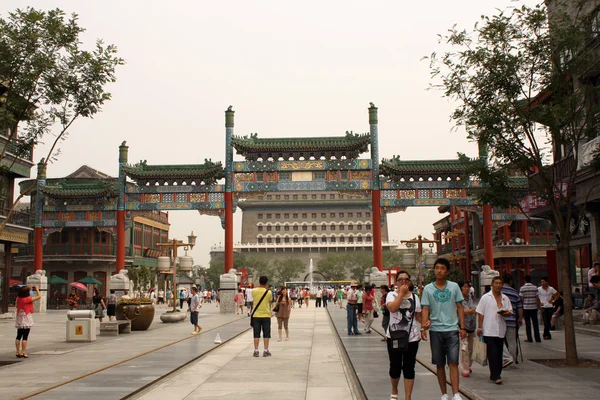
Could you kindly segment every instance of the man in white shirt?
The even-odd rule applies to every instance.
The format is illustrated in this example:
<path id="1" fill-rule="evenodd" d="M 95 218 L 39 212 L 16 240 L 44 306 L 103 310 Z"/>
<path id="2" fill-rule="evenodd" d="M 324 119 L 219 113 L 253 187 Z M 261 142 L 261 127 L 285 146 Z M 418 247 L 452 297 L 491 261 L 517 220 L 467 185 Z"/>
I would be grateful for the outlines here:
<path id="1" fill-rule="evenodd" d="M 358 300 L 356 291 L 358 284 L 353 280 L 351 286 L 347 293 L 347 307 L 346 305 L 347 313 L 347 323 L 348 335 L 360 335 L 357 325 L 357 300 Z"/>
<path id="2" fill-rule="evenodd" d="M 541 285 L 538 289 L 538 294 L 539 302 L 541 309 L 544 326 L 543 339 L 546 340 L 550 340 L 551 338 L 550 330 L 551 326 L 551 322 L 553 311 L 553 304 L 554 300 L 558 297 L 558 293 L 553 287 L 549 286 L 548 279 L 546 276 L 541 279 Z"/>
<path id="3" fill-rule="evenodd" d="M 248 318 L 253 310 L 253 297 L 252 293 L 253 289 L 253 285 L 249 284 L 245 291 L 246 302 L 247 312 Z"/>
<path id="4" fill-rule="evenodd" d="M 197 335 L 201 331 L 202 327 L 198 323 L 198 318 L 199 312 L 198 310 L 200 306 L 200 299 L 197 293 L 197 288 L 192 286 L 191 290 L 190 305 L 190 320 L 194 328 L 192 335 Z"/>
<path id="5" fill-rule="evenodd" d="M 490 371 L 490 379 L 494 381 L 497 385 L 502 383 L 501 375 L 502 369 L 504 340 L 506 333 L 506 325 L 505 318 L 512 315 L 513 311 L 511 301 L 506 295 L 502 293 L 502 288 L 504 283 L 501 277 L 497 276 L 492 279 L 492 289 L 487 293 L 483 295 L 477 307 L 478 321 L 477 336 L 483 336 L 487 349 L 488 364 Z"/>

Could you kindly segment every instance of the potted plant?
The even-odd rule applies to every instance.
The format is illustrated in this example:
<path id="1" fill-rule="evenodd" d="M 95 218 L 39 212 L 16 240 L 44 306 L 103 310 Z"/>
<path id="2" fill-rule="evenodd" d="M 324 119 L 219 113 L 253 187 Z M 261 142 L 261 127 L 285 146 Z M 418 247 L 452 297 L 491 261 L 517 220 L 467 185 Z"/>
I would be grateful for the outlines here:
<path id="1" fill-rule="evenodd" d="M 170 310 L 169 310 L 162 314 L 160 316 L 161 321 L 165 323 L 175 323 L 183 321 L 186 319 L 187 313 L 183 312 L 179 309 L 174 310 L 176 311 Z"/>
<path id="2" fill-rule="evenodd" d="M 131 330 L 147 330 L 150 326 L 152 324 L 155 312 L 155 308 L 150 298 L 140 298 L 128 299 L 122 298 L 118 303 L 116 309 L 116 316 L 117 320 L 127 320 L 131 321 Z"/>

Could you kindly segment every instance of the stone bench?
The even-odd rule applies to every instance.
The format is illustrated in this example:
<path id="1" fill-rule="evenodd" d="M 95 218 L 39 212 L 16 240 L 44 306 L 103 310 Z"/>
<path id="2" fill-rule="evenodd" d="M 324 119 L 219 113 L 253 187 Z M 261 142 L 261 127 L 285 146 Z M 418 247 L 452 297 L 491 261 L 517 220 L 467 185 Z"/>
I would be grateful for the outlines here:
<path id="1" fill-rule="evenodd" d="M 100 325 L 100 335 L 111 336 L 117 336 L 121 333 L 131 334 L 131 322 L 124 320 L 115 320 L 117 321 L 101 322 Z"/>

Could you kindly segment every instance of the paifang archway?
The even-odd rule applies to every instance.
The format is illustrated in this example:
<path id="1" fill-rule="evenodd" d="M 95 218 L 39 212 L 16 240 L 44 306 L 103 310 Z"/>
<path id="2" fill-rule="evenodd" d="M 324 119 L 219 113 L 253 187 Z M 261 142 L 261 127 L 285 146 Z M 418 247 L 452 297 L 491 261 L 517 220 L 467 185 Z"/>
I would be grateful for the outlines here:
<path id="1" fill-rule="evenodd" d="M 396 157 L 379 161 L 377 108 L 371 103 L 369 109 L 369 132 L 362 134 L 347 132 L 342 137 L 260 138 L 255 133 L 248 136 L 234 136 L 234 112 L 231 106 L 225 111 L 225 165 L 207 160 L 202 164 L 168 165 L 153 165 L 143 161 L 136 164 L 128 163 L 128 147 L 124 141 L 119 148 L 119 175 L 116 183 L 101 182 L 88 188 L 66 187 L 60 183 L 47 186 L 45 168 L 41 163 L 38 169 L 34 247 L 34 270 L 42 269 L 42 242 L 53 231 L 82 221 L 56 220 L 47 217 L 64 213 L 105 213 L 101 216 L 85 217 L 87 226 L 98 226 L 111 232 L 117 238 L 116 271 L 120 271 L 125 266 L 125 227 L 128 215 L 156 210 L 196 210 L 203 214 L 218 216 L 221 220 L 225 235 L 225 273 L 233 267 L 233 215 L 238 200 L 270 192 L 334 191 L 348 193 L 371 194 L 373 241 L 373 265 L 382 270 L 381 216 L 387 213 L 401 211 L 413 206 L 472 206 L 477 204 L 469 194 L 481 187 L 481 183 L 467 176 L 467 166 L 458 160 L 426 160 L 404 161 Z M 492 220 L 492 205 L 483 205 L 485 261 L 489 265 L 493 265 Z M 514 191 L 527 191 L 527 178 L 516 177 L 511 181 Z M 234 151 L 244 157 L 244 161 L 233 161 Z M 360 158 L 360 154 L 368 152 L 369 158 Z M 216 183 L 224 178 L 225 184 Z"/>

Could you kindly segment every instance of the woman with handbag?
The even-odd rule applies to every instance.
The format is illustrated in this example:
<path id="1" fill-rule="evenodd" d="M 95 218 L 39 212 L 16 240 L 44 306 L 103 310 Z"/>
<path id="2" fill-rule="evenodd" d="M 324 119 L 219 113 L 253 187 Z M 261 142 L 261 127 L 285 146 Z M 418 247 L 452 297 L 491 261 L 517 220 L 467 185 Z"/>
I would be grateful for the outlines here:
<path id="1" fill-rule="evenodd" d="M 390 364 L 389 372 L 392 388 L 391 400 L 398 400 L 398 386 L 401 374 L 404 373 L 404 383 L 405 399 L 410 400 L 414 386 L 416 357 L 420 339 L 421 306 L 419 298 L 411 292 L 414 288 L 410 281 L 410 275 L 402 270 L 397 276 L 397 289 L 388 293 L 386 300 L 386 306 L 390 313 L 389 325 L 386 333 L 388 353 Z"/>
<path id="2" fill-rule="evenodd" d="M 374 311 L 373 302 L 375 298 L 372 293 L 372 286 L 366 286 L 362 298 L 363 302 L 363 306 L 365 325 L 365 333 L 369 334 L 373 331 L 370 329 L 374 319 Z"/>
<path id="3" fill-rule="evenodd" d="M 289 339 L 289 333 L 288 324 L 292 306 L 293 306 L 293 302 L 290 298 L 286 287 L 282 287 L 281 289 L 273 310 L 276 314 L 277 321 L 278 325 L 278 341 L 281 342 L 282 340 L 282 326 L 285 331 L 286 337 L 285 340 L 288 341 Z"/>
<path id="4" fill-rule="evenodd" d="M 467 335 L 465 338 L 460 340 L 460 348 L 459 371 L 463 377 L 469 377 L 471 372 L 473 347 L 476 339 L 476 335 L 475 331 L 477 326 L 476 305 L 470 293 L 471 286 L 469 282 L 465 281 L 457 281 L 465 300 L 462 302 L 464 313 L 465 328 Z"/>
<path id="5" fill-rule="evenodd" d="M 101 295 L 100 295 L 99 291 L 96 287 L 94 290 L 94 295 L 92 299 L 93 307 L 93 308 L 95 312 L 95 318 L 99 318 L 99 322 L 103 322 L 104 312 L 105 308 L 106 310 L 106 306 Z"/>

